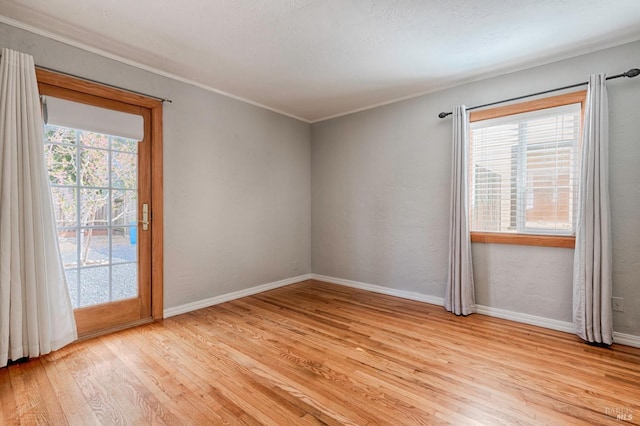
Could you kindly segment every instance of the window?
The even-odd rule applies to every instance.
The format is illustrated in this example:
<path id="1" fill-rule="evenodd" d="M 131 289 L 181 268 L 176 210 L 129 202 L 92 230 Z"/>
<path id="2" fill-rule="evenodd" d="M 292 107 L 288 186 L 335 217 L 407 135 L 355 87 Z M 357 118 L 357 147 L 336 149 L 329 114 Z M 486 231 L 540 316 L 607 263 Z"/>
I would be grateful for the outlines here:
<path id="1" fill-rule="evenodd" d="M 470 113 L 469 193 L 470 225 L 473 241 L 559 246 L 572 248 L 574 239 L 579 169 L 579 146 L 581 137 L 582 113 L 585 91 Z"/>

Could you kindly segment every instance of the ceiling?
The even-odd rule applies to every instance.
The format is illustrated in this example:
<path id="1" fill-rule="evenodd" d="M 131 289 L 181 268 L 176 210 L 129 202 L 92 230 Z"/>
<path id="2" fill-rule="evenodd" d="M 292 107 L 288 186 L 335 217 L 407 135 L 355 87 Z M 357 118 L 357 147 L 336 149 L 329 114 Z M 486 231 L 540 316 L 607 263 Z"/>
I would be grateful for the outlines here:
<path id="1" fill-rule="evenodd" d="M 11 20 L 45 31 L 76 45 L 87 46 L 181 79 L 311 122 L 502 73 L 640 39 L 640 0 L 243 0 L 63 0 L 0 0 L 0 13 Z"/>

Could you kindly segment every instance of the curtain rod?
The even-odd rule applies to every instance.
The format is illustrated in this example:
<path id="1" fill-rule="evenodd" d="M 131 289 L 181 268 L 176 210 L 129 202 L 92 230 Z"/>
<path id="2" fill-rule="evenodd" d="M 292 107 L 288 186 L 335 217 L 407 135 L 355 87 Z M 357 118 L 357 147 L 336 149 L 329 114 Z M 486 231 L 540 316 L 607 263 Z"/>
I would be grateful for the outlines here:
<path id="1" fill-rule="evenodd" d="M 46 67 L 38 65 L 34 67 L 44 70 L 67 76 L 82 80 L 88 82 L 93 83 L 112 88 L 143 96 L 154 99 L 159 100 L 162 102 L 172 103 L 171 99 L 164 98 L 140 92 L 133 90 L 110 84 L 94 80 L 84 77 L 69 73 Z M 2 56 L 0 53 L 0 59 Z"/>
<path id="2" fill-rule="evenodd" d="M 587 85 L 589 81 L 547 90 L 535 93 L 525 95 L 503 100 L 493 102 L 481 105 L 470 107 L 466 109 L 468 111 L 513 101 L 536 96 L 549 93 L 563 90 Z M 608 80 L 624 77 L 632 78 L 640 75 L 640 69 L 636 68 L 632 68 L 626 72 L 611 76 L 605 78 Z M 442 112 L 438 114 L 438 118 L 444 118 L 452 114 L 452 112 Z"/>
<path id="3" fill-rule="evenodd" d="M 164 98 L 140 92 L 133 90 L 110 84 L 98 81 L 84 77 L 69 73 L 46 67 L 38 65 L 34 67 L 44 70 L 67 76 L 79 79 L 85 81 L 120 90 L 154 99 L 160 100 L 162 102 L 172 103 L 171 99 Z"/>

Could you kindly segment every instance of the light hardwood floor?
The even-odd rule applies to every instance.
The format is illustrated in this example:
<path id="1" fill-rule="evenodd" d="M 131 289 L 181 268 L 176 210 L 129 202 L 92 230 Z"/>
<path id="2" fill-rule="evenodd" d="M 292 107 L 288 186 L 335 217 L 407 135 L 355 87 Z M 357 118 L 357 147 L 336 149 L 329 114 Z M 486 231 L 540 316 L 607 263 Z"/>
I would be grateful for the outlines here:
<path id="1" fill-rule="evenodd" d="M 486 424 L 625 424 L 617 416 L 640 425 L 640 350 L 615 344 L 611 349 L 588 346 L 572 335 L 478 315 L 455 317 L 440 307 L 314 281 L 307 281 L 69 346 L 48 356 L 0 369 L 0 425 L 27 424 L 241 424 L 359 424 L 458 424 L 463 425 Z"/>

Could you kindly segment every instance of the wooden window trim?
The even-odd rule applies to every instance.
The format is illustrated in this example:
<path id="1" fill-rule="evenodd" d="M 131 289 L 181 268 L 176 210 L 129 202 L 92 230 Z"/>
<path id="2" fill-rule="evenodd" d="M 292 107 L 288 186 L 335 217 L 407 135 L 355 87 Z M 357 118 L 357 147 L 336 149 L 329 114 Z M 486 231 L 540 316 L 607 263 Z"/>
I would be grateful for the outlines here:
<path id="1" fill-rule="evenodd" d="M 580 103 L 583 115 L 586 101 L 587 90 L 584 90 L 565 94 L 514 104 L 502 106 L 484 110 L 474 110 L 469 113 L 469 122 L 473 122 L 534 111 L 550 108 L 573 104 Z"/>
<path id="2" fill-rule="evenodd" d="M 494 233 L 492 232 L 471 232 L 471 243 L 486 243 L 503 244 L 522 245 L 539 246 L 563 248 L 575 248 L 575 236 L 540 235 L 526 234 Z"/>
<path id="3" fill-rule="evenodd" d="M 69 96 L 64 94 L 67 89 L 82 93 L 72 100 L 80 102 L 84 101 L 89 104 L 96 104 L 96 99 L 106 107 L 112 106 L 110 100 L 132 105 L 130 112 L 134 113 L 142 108 L 150 110 L 151 126 L 151 189 L 152 220 L 154 225 L 151 244 L 151 316 L 153 320 L 163 319 L 163 229 L 163 178 L 162 101 L 122 90 L 43 69 L 36 68 L 36 74 L 39 85 L 45 85 L 63 99 L 69 99 Z"/>
<path id="4" fill-rule="evenodd" d="M 587 90 L 573 92 L 545 98 L 482 110 L 472 111 L 469 114 L 469 123 L 473 122 L 550 108 L 579 103 L 581 104 L 581 117 L 583 123 Z M 575 248 L 575 236 L 545 235 L 521 234 L 490 232 L 470 232 L 471 240 L 472 243 L 488 243 L 522 245 L 554 247 L 565 248 Z"/>

